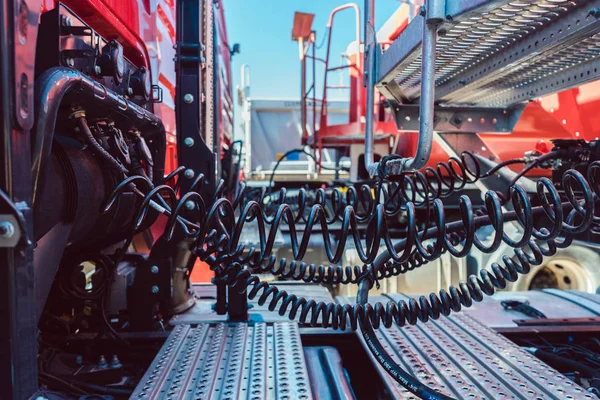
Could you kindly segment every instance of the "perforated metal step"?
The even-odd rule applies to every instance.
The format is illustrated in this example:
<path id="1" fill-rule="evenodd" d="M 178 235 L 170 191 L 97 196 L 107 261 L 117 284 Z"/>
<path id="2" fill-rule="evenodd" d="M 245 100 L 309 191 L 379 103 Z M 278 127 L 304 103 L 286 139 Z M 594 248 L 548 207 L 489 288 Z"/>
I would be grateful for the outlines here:
<path id="1" fill-rule="evenodd" d="M 216 300 L 216 289 L 215 285 L 209 284 L 194 284 L 193 287 L 196 300 L 196 305 L 191 309 L 185 313 L 173 317 L 170 321 L 171 325 L 206 323 L 207 322 L 222 322 L 227 321 L 228 315 L 218 315 L 214 310 L 214 304 Z M 279 281 L 272 283 L 277 287 L 299 297 L 305 297 L 316 301 L 329 302 L 333 302 L 334 300 L 326 287 L 315 284 L 308 284 L 292 281 Z M 288 322 L 289 318 L 285 315 L 281 315 L 277 312 L 268 311 L 269 301 L 262 305 L 258 305 L 258 297 L 249 301 L 249 312 L 254 318 L 258 318 L 265 322 Z"/>
<path id="2" fill-rule="evenodd" d="M 254 324 L 244 323 L 203 323 L 196 325 L 177 325 L 174 329 L 135 390 L 130 399 L 190 400 L 219 399 L 223 400 L 250 399 L 309 400 L 313 398 L 310 387 L 310 383 L 297 324 L 290 322 L 278 322 L 273 324 L 259 323 Z"/>
<path id="3" fill-rule="evenodd" d="M 594 395 L 586 391 L 555 370 L 523 350 L 507 339 L 491 330 L 464 313 L 456 313 L 438 320 L 400 328 L 395 325 L 388 329 L 383 328 L 376 330 L 377 337 L 394 360 L 421 381 L 453 398 L 464 399 L 597 399 Z M 396 399 L 417 399 L 397 383 L 379 366 L 380 374 L 389 390 Z M 399 293 L 388 297 L 378 296 L 370 298 L 371 302 L 379 301 L 383 303 L 392 300 L 397 301 L 409 298 Z M 336 299 L 342 303 L 353 303 L 356 299 L 346 297 Z"/>
<path id="4" fill-rule="evenodd" d="M 600 78 L 600 0 L 446 0 L 447 19 L 438 32 L 436 59 L 436 99 L 439 104 L 452 105 L 494 107 L 506 107 L 548 94 L 553 93 Z M 380 56 L 378 88 L 388 99 L 398 103 L 412 103 L 420 97 L 421 69 L 421 45 L 424 17 L 420 16 L 413 20 L 396 41 Z"/>

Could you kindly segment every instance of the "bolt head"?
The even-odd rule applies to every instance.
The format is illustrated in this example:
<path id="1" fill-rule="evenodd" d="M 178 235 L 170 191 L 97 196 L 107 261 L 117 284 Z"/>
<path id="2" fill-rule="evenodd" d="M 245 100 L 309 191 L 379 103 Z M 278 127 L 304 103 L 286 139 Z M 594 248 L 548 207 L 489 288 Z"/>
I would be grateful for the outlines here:
<path id="1" fill-rule="evenodd" d="M 186 169 L 188 170 L 185 170 L 184 175 L 187 179 L 193 179 L 195 175 L 195 174 L 194 170 L 190 169 Z"/>
<path id="2" fill-rule="evenodd" d="M 102 71 L 100 66 L 96 65 L 94 68 L 95 73 L 98 75 L 100 75 Z"/>
<path id="3" fill-rule="evenodd" d="M 74 67 L 74 59 L 72 58 L 67 58 L 65 61 L 67 66 L 71 68 Z"/>
<path id="4" fill-rule="evenodd" d="M 157 286 L 152 286 L 151 290 L 153 294 L 155 294 L 159 293 L 159 287 Z"/>
<path id="5" fill-rule="evenodd" d="M 15 228 L 13 224 L 11 222 L 7 221 L 2 221 L 4 222 L 0 222 L 0 239 L 9 239 L 13 237 L 15 233 Z"/>
<path id="6" fill-rule="evenodd" d="M 184 102 L 188 104 L 192 103 L 194 100 L 194 99 L 193 95 L 188 93 L 184 95 Z"/>
<path id="7" fill-rule="evenodd" d="M 195 143 L 194 139 L 190 137 L 188 137 L 184 139 L 184 145 L 187 147 L 192 147 Z"/>
<path id="8" fill-rule="evenodd" d="M 64 26 L 68 27 L 73 26 L 73 21 L 71 17 L 65 16 L 63 14 L 62 18 L 62 22 L 63 26 Z"/>
<path id="9" fill-rule="evenodd" d="M 152 274 L 158 274 L 159 272 L 159 267 L 155 265 L 151 266 L 151 270 L 150 268 Z"/>
<path id="10" fill-rule="evenodd" d="M 108 365 L 107 361 L 106 360 L 104 355 L 101 355 L 99 359 L 98 366 L 98 367 L 102 368 L 106 368 Z"/>
<path id="11" fill-rule="evenodd" d="M 127 91 L 128 95 L 132 95 L 133 94 L 133 90 L 132 88 L 128 88 Z"/>
<path id="12" fill-rule="evenodd" d="M 189 200 L 187 201 L 186 201 L 184 205 L 187 210 L 191 211 L 195 209 L 195 203 L 193 201 Z"/>

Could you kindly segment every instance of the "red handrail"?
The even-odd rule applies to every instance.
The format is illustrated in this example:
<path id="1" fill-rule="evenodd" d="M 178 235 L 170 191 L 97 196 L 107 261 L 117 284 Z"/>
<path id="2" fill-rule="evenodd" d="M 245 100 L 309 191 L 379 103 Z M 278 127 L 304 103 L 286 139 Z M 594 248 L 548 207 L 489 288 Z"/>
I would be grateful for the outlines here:
<path id="1" fill-rule="evenodd" d="M 327 90 L 332 89 L 349 89 L 353 86 L 335 85 L 328 85 L 328 74 L 332 72 L 347 69 L 356 71 L 358 80 L 355 95 L 350 104 L 356 106 L 356 114 L 359 119 L 362 114 L 362 106 L 361 102 L 363 81 L 362 68 L 362 59 L 360 55 L 361 42 L 360 37 L 360 9 L 356 3 L 348 3 L 332 10 L 327 25 L 327 46 L 325 58 L 317 58 L 316 53 L 316 35 L 313 31 L 308 38 L 303 39 L 299 37 L 302 80 L 302 99 L 301 104 L 302 138 L 303 144 L 309 144 L 309 136 L 308 127 L 312 125 L 312 143 L 318 168 L 320 167 L 320 145 L 319 130 L 327 128 Z M 332 31 L 335 15 L 340 12 L 348 9 L 354 9 L 356 18 L 356 39 L 357 51 L 356 62 L 330 68 L 329 63 L 330 59 Z M 323 86 L 323 95 L 321 99 L 315 99 L 316 79 L 316 61 L 323 63 L 325 70 Z M 308 89 L 306 80 L 307 76 L 307 59 L 312 61 L 312 83 Z M 312 124 L 308 122 L 308 100 L 313 100 L 312 109 Z M 318 131 L 316 125 L 317 102 L 321 103 L 321 110 Z"/>
<path id="2" fill-rule="evenodd" d="M 326 103 L 328 86 L 327 83 L 329 72 L 343 68 L 337 67 L 329 69 L 329 65 L 331 46 L 331 41 L 333 30 L 333 24 L 335 15 L 341 11 L 348 9 L 354 9 L 356 18 L 355 22 L 357 51 L 360 53 L 360 46 L 361 42 L 360 37 L 360 25 L 361 21 L 360 16 L 360 10 L 357 4 L 353 3 L 347 3 L 349 4 L 342 5 L 332 10 L 327 25 L 329 31 L 326 56 L 325 58 L 326 62 L 326 68 L 323 89 L 324 106 Z M 320 126 L 327 126 L 327 107 L 323 106 L 321 110 Z M 360 116 L 361 90 L 357 90 L 356 99 L 357 115 Z M 359 53 L 356 58 L 356 62 L 347 66 L 341 66 L 344 68 L 349 68 L 354 64 L 360 72 L 361 66 L 361 58 Z"/>

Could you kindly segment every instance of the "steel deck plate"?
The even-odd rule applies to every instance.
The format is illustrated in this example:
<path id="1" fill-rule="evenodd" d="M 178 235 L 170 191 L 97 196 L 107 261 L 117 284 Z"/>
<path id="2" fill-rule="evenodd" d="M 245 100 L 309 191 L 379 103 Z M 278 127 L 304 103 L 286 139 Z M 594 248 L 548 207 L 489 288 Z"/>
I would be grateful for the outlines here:
<path id="1" fill-rule="evenodd" d="M 505 310 L 500 302 L 514 300 L 527 303 L 544 314 L 550 319 L 571 318 L 593 318 L 600 315 L 584 305 L 586 299 L 600 301 L 600 295 L 571 291 L 567 292 L 559 291 L 555 294 L 547 293 L 550 289 L 540 290 L 515 292 L 501 291 L 490 297 L 485 296 L 482 302 L 475 303 L 470 307 L 461 311 L 489 328 L 495 329 L 517 327 L 515 320 L 528 320 L 533 318 L 516 310 Z M 572 294 L 573 298 L 565 298 L 559 294 Z"/>
<path id="2" fill-rule="evenodd" d="M 389 329 L 382 328 L 376 331 L 378 338 L 396 362 L 423 382 L 454 398 L 463 399 L 594 399 L 597 398 L 562 375 L 502 336 L 494 332 L 464 313 L 458 313 L 438 320 L 400 328 L 394 325 Z M 380 373 L 393 397 L 404 399 L 417 399 L 393 380 L 381 367 Z M 370 302 L 409 299 L 400 294 L 387 297 L 381 296 L 370 298 Z M 337 298 L 341 302 L 354 303 L 354 298 Z"/>
<path id="3" fill-rule="evenodd" d="M 446 12 L 453 18 L 441 27 L 438 36 L 436 62 L 436 99 L 440 104 L 493 107 L 505 107 L 592 81 L 600 77 L 600 20 L 597 14 L 600 0 L 527 0 L 509 1 L 487 0 L 461 1 L 446 0 Z M 421 69 L 421 47 L 424 17 L 416 17 L 396 41 L 380 56 L 378 86 L 387 99 L 400 103 L 411 103 L 420 97 Z"/>
<path id="4" fill-rule="evenodd" d="M 183 314 L 177 315 L 171 319 L 170 324 L 174 325 L 185 324 L 192 324 L 204 322 L 214 322 L 227 321 L 227 315 L 219 315 L 213 310 L 213 306 L 216 296 L 216 287 L 211 284 L 194 284 L 193 287 L 197 304 L 190 310 Z M 297 296 L 324 302 L 334 302 L 333 298 L 325 286 L 288 281 L 270 282 L 279 288 Z M 258 296 L 254 299 L 249 301 L 249 314 L 257 315 L 265 322 L 290 321 L 286 315 L 282 316 L 276 312 L 272 312 L 268 310 L 269 301 L 263 305 L 258 305 Z"/>
<path id="5" fill-rule="evenodd" d="M 266 399 L 291 400 L 312 400 L 309 378 L 297 324 L 290 322 L 279 322 L 272 324 L 224 323 L 189 325 L 180 325 L 176 326 L 129 399 L 185 400 L 216 399 L 226 400 L 243 399 L 261 400 Z"/>

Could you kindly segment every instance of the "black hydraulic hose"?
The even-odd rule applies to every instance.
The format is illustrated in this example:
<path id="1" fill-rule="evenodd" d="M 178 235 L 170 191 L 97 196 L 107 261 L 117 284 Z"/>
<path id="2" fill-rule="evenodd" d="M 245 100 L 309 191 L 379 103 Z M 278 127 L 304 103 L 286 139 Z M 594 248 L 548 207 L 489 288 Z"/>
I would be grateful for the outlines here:
<path id="1" fill-rule="evenodd" d="M 154 178 L 158 180 L 163 177 L 166 148 L 166 134 L 162 121 L 156 115 L 104 86 L 90 77 L 74 69 L 62 67 L 54 67 L 43 72 L 35 82 L 35 109 L 36 115 L 32 138 L 32 168 L 31 173 L 34 186 L 34 204 L 45 185 L 45 176 L 49 160 L 60 107 L 66 95 L 76 90 L 80 91 L 76 98 L 86 105 L 107 109 L 114 111 L 111 115 L 125 124 L 131 124 L 145 136 L 152 145 L 154 164 Z"/>
<path id="2" fill-rule="evenodd" d="M 559 370 L 565 371 L 566 370 L 574 372 L 576 371 L 590 378 L 600 376 L 600 370 L 588 366 L 580 362 L 540 349 L 529 347 L 524 349 L 534 355 L 541 360 Z"/>
<path id="3" fill-rule="evenodd" d="M 359 321 L 360 330 L 367 345 L 373 356 L 389 375 L 401 385 L 409 391 L 423 399 L 440 400 L 451 400 L 452 398 L 429 387 L 423 384 L 400 366 L 390 357 L 378 339 L 368 318 L 364 318 Z M 357 304 L 364 306 L 368 303 L 368 293 L 370 289 L 367 279 L 364 279 L 359 286 L 357 296 Z"/>
<path id="4" fill-rule="evenodd" d="M 519 164 L 525 164 L 527 159 L 523 158 L 516 158 L 514 159 L 507 160 L 497 164 L 488 171 L 481 176 L 482 178 L 486 178 L 493 175 L 498 171 L 503 168 L 510 165 Z"/>
<path id="5" fill-rule="evenodd" d="M 270 258 L 275 241 L 275 235 L 282 224 L 288 226 L 294 258 L 299 261 L 304 257 L 311 234 L 318 232 L 322 235 L 329 262 L 338 264 L 349 236 L 353 242 L 363 263 L 372 264 L 375 272 L 380 271 L 391 258 L 398 264 L 408 261 L 415 249 L 424 260 L 436 259 L 445 249 L 455 256 L 464 257 L 473 246 L 484 252 L 493 252 L 504 242 L 514 248 L 524 247 L 532 237 L 538 240 L 548 240 L 556 238 L 562 230 L 572 233 L 577 233 L 588 228 L 593 220 L 596 224 L 598 218 L 593 216 L 593 205 L 597 198 L 596 193 L 599 189 L 595 181 L 595 173 L 600 169 L 600 162 L 590 165 L 589 184 L 579 172 L 572 170 L 566 172 L 563 181 L 568 201 L 561 203 L 560 194 L 548 179 L 542 178 L 537 183 L 537 193 L 542 205 L 534 207 L 524 190 L 517 185 L 511 189 L 514 211 L 507 212 L 502 209 L 499 198 L 492 191 L 486 194 L 486 215 L 479 215 L 470 204 L 468 197 L 462 195 L 460 203 L 461 220 L 453 222 L 446 222 L 441 201 L 437 198 L 432 205 L 436 225 L 419 232 L 417 228 L 414 205 L 407 203 L 408 230 L 406 238 L 393 243 L 387 228 L 383 205 L 378 205 L 375 213 L 368 222 L 367 249 L 363 246 L 356 214 L 351 206 L 345 207 L 338 242 L 334 243 L 330 240 L 329 222 L 321 205 L 315 204 L 311 208 L 300 238 L 298 240 L 296 222 L 298 215 L 294 215 L 288 204 L 281 204 L 273 218 L 268 217 L 259 203 L 252 201 L 245 203 L 238 218 L 235 214 L 234 203 L 222 198 L 215 201 L 209 211 L 198 192 L 189 192 L 178 200 L 173 197 L 170 203 L 170 217 L 166 227 L 167 237 L 171 236 L 181 213 L 191 204 L 196 211 L 199 220 L 190 230 L 184 226 L 187 235 L 195 241 L 194 249 L 206 253 L 205 246 L 213 229 L 217 229 L 224 248 L 216 247 L 220 257 L 231 257 L 228 261 L 257 266 Z M 244 226 L 250 222 L 257 223 L 260 237 L 260 246 L 245 253 L 240 241 Z M 519 240 L 510 239 L 502 229 L 504 222 L 517 220 L 523 227 L 524 233 Z M 488 246 L 481 242 L 474 233 L 483 225 L 492 225 L 496 233 L 492 244 Z M 562 222 L 563 208 L 574 208 L 585 220 L 575 227 Z M 536 229 L 534 216 L 546 215 L 552 223 L 552 228 L 544 233 Z M 464 230 L 466 234 L 462 249 L 457 249 L 448 236 Z M 584 205 L 590 206 L 585 211 L 575 196 L 575 191 L 585 193 Z M 428 239 L 435 239 L 432 250 L 422 243 Z M 381 240 L 385 243 L 384 253 L 377 255 Z M 151 197 L 157 195 L 156 188 L 146 196 Z M 144 205 L 149 205 L 149 199 L 144 199 Z M 119 194 L 116 190 L 112 198 Z"/>
<path id="6" fill-rule="evenodd" d="M 529 165 L 516 175 L 512 180 L 509 185 L 509 187 L 513 186 L 518 180 L 530 171 L 539 165 L 546 161 L 558 158 L 567 153 L 567 150 L 558 150 L 560 151 L 555 151 L 547 153 L 537 158 Z"/>
<path id="7" fill-rule="evenodd" d="M 121 164 L 100 145 L 94 137 L 90 130 L 84 115 L 79 115 L 81 116 L 76 116 L 77 126 L 82 134 L 86 142 L 93 150 L 100 157 L 111 166 L 111 168 L 117 172 L 120 172 L 127 175 L 130 172 Z M 77 112 L 81 113 L 84 111 L 79 111 Z"/>

